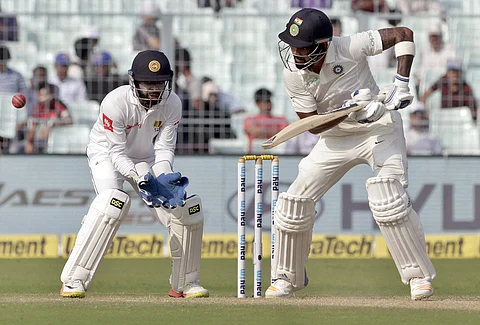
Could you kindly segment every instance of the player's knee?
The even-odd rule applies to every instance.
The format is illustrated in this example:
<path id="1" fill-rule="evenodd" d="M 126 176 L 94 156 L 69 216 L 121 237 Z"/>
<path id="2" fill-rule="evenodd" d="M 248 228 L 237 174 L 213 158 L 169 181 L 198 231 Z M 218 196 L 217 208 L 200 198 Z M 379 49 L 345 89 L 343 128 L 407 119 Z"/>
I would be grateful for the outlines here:
<path id="1" fill-rule="evenodd" d="M 196 195 L 187 198 L 184 206 L 173 209 L 172 212 L 173 218 L 172 216 L 171 222 L 173 222 L 186 226 L 197 224 L 203 222 L 204 218 L 202 203 L 200 197 Z"/>
<path id="2" fill-rule="evenodd" d="M 315 210 L 315 204 L 313 199 L 305 197 L 292 195 L 284 192 L 280 194 L 277 203 L 275 210 L 275 224 L 277 228 L 287 231 L 298 232 L 308 231 L 312 229 L 314 220 Z"/>
<path id="3" fill-rule="evenodd" d="M 375 220 L 380 223 L 393 223 L 406 217 L 411 209 L 411 204 L 408 195 L 400 182 L 396 179 L 392 177 L 374 177 L 367 179 L 366 183 L 369 205 Z"/>
<path id="4" fill-rule="evenodd" d="M 91 209 L 96 210 L 97 213 L 93 215 L 103 216 L 116 221 L 121 221 L 128 212 L 130 208 L 131 201 L 129 195 L 125 192 L 121 190 L 115 189 L 109 189 L 101 192 L 94 200 L 91 205 Z"/>

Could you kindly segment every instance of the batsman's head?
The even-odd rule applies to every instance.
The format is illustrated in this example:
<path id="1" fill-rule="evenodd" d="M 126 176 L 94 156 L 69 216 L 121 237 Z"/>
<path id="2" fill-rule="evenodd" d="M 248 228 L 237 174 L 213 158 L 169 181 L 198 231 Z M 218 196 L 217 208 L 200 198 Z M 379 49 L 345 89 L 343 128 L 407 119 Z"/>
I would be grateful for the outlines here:
<path id="1" fill-rule="evenodd" d="M 279 52 L 282 60 L 285 66 L 293 72 L 292 64 L 299 70 L 307 69 L 324 58 L 326 54 L 333 35 L 333 29 L 331 21 L 322 11 L 311 8 L 303 8 L 291 16 L 285 30 L 279 34 Z"/>
<path id="2" fill-rule="evenodd" d="M 172 89 L 172 84 L 173 72 L 171 69 L 169 61 L 163 52 L 152 50 L 147 50 L 138 53 L 134 59 L 132 64 L 132 68 L 128 71 L 129 77 L 129 82 L 135 97 L 137 97 L 140 103 L 144 108 L 149 109 L 169 97 Z"/>

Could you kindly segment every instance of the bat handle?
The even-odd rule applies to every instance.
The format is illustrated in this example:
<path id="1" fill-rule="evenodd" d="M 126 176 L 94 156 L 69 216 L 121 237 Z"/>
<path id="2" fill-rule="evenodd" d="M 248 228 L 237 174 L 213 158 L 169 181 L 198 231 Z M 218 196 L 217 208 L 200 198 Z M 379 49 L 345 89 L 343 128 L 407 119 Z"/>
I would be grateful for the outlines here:
<path id="1" fill-rule="evenodd" d="M 377 101 L 383 102 L 386 98 L 386 94 L 384 93 L 379 93 L 377 96 Z"/>

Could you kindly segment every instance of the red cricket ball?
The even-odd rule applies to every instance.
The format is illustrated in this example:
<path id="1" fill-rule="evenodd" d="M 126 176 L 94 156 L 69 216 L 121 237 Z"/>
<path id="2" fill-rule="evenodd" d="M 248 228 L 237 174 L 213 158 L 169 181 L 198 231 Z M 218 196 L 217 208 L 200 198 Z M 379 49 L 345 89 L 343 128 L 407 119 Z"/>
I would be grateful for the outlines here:
<path id="1" fill-rule="evenodd" d="M 24 107 L 26 103 L 26 99 L 24 95 L 19 93 L 17 94 L 15 94 L 12 98 L 12 105 L 16 108 L 22 108 Z"/>

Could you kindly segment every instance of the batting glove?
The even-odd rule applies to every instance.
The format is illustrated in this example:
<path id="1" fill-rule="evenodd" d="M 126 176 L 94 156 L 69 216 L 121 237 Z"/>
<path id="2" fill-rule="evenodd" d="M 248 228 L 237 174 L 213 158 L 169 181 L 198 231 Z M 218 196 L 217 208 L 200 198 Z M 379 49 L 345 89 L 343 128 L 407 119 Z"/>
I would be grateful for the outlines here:
<path id="1" fill-rule="evenodd" d="M 383 116 L 386 110 L 385 105 L 381 102 L 375 100 L 376 96 L 372 94 L 370 89 L 361 89 L 357 90 L 351 94 L 352 98 L 350 101 L 364 107 L 364 108 L 358 111 L 350 113 L 349 116 L 351 118 L 362 124 L 375 122 Z"/>
<path id="2" fill-rule="evenodd" d="M 380 90 L 380 94 L 382 94 L 385 96 L 385 100 L 383 102 L 388 110 L 395 110 L 402 109 L 406 107 L 412 103 L 414 96 L 410 92 L 410 90 L 408 86 L 409 78 L 401 76 L 397 74 L 394 83 Z"/>

